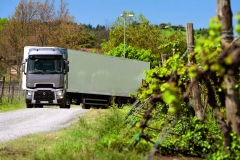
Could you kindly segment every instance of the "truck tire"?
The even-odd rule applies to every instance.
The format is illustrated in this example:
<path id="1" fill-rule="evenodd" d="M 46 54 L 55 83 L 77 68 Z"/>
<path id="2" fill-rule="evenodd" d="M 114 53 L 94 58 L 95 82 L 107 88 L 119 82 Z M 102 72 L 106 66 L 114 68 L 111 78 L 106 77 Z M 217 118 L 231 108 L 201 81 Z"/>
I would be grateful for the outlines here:
<path id="1" fill-rule="evenodd" d="M 59 105 L 61 109 L 65 108 L 63 109 L 69 109 L 70 108 L 70 104 L 66 105 L 68 104 L 63 103 Z"/>
<path id="2" fill-rule="evenodd" d="M 66 97 L 66 101 L 65 108 L 68 108 L 69 109 L 71 104 L 71 100 L 72 101 L 68 95 Z"/>
<path id="3" fill-rule="evenodd" d="M 90 105 L 82 104 L 82 109 L 90 109 L 91 106 Z"/>
<path id="4" fill-rule="evenodd" d="M 60 104 L 60 108 L 69 109 L 70 107 L 70 100 L 69 96 L 65 96 L 65 98 L 64 103 Z"/>
<path id="5" fill-rule="evenodd" d="M 60 108 L 66 108 L 66 104 L 65 103 L 61 103 L 63 104 L 60 104 Z"/>
<path id="6" fill-rule="evenodd" d="M 65 108 L 70 109 L 70 104 L 66 104 L 65 107 Z"/>
<path id="7" fill-rule="evenodd" d="M 33 104 L 26 104 L 26 107 L 29 108 L 33 108 Z"/>

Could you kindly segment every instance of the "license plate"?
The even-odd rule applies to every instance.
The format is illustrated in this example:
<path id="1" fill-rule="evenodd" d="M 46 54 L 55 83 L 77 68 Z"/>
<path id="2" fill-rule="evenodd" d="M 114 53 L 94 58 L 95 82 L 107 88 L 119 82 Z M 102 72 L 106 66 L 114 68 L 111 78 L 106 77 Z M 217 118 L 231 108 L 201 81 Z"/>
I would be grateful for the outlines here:
<path id="1" fill-rule="evenodd" d="M 45 104 L 49 102 L 47 101 L 40 101 L 40 103 L 44 103 Z"/>

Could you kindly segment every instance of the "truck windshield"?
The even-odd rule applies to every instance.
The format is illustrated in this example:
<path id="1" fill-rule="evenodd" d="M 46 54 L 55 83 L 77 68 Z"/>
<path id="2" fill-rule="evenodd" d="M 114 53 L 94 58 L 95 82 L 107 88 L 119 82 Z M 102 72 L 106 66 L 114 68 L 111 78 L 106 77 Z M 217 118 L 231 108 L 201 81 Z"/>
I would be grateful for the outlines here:
<path id="1" fill-rule="evenodd" d="M 27 62 L 27 73 L 36 74 L 46 73 L 55 74 L 63 73 L 63 60 L 61 55 L 30 55 Z"/>

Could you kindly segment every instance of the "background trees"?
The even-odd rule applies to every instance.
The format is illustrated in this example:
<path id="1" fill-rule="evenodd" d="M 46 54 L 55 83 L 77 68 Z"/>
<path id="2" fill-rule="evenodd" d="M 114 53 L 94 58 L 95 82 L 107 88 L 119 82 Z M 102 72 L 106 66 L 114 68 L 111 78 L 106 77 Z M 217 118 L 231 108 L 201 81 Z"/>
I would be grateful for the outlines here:
<path id="1" fill-rule="evenodd" d="M 116 51 L 123 47 L 123 39 L 124 35 L 123 30 L 124 25 L 122 17 L 118 17 L 116 21 L 112 24 L 107 23 L 104 25 L 98 25 L 94 27 L 90 24 L 77 24 L 74 19 L 74 16 L 70 15 L 67 6 L 69 5 L 63 0 L 61 0 L 59 6 L 55 6 L 55 0 L 36 1 L 34 0 L 22 0 L 17 6 L 14 14 L 8 19 L 4 18 L 0 20 L 0 32 L 1 36 L 0 43 L 0 55 L 3 68 L 7 68 L 11 68 L 17 72 L 17 78 L 20 79 L 20 68 L 22 59 L 22 55 L 24 46 L 58 46 L 73 49 L 82 50 L 99 53 L 103 53 L 115 56 L 123 56 L 122 51 L 116 54 Z M 159 61 L 161 55 L 164 54 L 172 55 L 172 48 L 176 48 L 176 52 L 184 52 L 186 49 L 184 27 L 180 25 L 172 27 L 170 23 L 162 23 L 158 25 L 152 25 L 141 13 L 139 15 L 126 19 L 126 45 L 132 49 L 127 49 L 126 55 L 132 58 L 141 60 L 150 61 L 152 66 L 158 65 L 157 61 Z M 136 55 L 147 54 L 142 56 L 138 56 Z M 135 49 L 136 54 L 132 54 Z M 2 69 L 2 73 L 7 71 Z M 134 14 L 132 11 L 128 13 Z M 125 10 L 123 13 L 127 13 Z"/>
<path id="2" fill-rule="evenodd" d="M 130 17 L 126 16 L 126 34 L 125 32 L 126 38 L 126 57 L 129 58 L 137 59 L 151 62 L 152 67 L 157 66 L 162 54 L 166 54 L 171 57 L 173 53 L 173 48 L 175 48 L 175 52 L 179 52 L 184 53 L 187 47 L 186 42 L 186 35 L 184 31 L 182 31 L 182 25 L 178 30 L 178 27 L 172 28 L 170 23 L 165 25 L 165 24 L 154 25 L 149 22 L 142 14 L 136 15 L 138 16 Z M 123 47 L 124 31 L 123 33 L 124 27 L 124 20 L 122 17 L 118 17 L 117 19 L 111 27 L 109 33 L 109 40 L 102 43 L 101 45 L 103 53 L 110 55 L 124 57 L 123 50 L 120 51 L 119 48 Z M 133 47 L 136 52 L 140 53 L 141 51 L 141 56 L 136 56 L 139 54 L 131 54 Z M 123 14 L 135 14 L 132 12 L 128 13 L 124 10 Z M 168 26 L 167 29 L 164 27 Z M 114 49 L 117 47 L 118 49 Z"/>
<path id="3" fill-rule="evenodd" d="M 22 0 L 16 8 L 15 13 L 8 19 L 4 18 L 0 20 L 0 33 L 1 37 L 0 42 L 0 54 L 1 60 L 0 67 L 5 68 L 10 68 L 14 69 L 17 73 L 17 79 L 20 79 L 20 70 L 23 54 L 23 50 L 24 46 L 57 46 L 69 48 L 74 49 L 81 49 L 86 47 L 93 48 L 98 46 L 101 41 L 95 42 L 97 39 L 101 39 L 101 35 L 97 36 L 88 32 L 82 24 L 78 24 L 74 22 L 74 16 L 69 15 L 69 11 L 67 8 L 67 3 L 63 0 L 60 1 L 60 4 L 57 9 L 55 5 L 55 0 L 36 1 L 34 0 Z M 99 26 L 95 29 L 100 31 L 99 33 L 106 29 Z M 2 73 L 6 72 L 6 70 L 2 69 L 1 72 Z"/>

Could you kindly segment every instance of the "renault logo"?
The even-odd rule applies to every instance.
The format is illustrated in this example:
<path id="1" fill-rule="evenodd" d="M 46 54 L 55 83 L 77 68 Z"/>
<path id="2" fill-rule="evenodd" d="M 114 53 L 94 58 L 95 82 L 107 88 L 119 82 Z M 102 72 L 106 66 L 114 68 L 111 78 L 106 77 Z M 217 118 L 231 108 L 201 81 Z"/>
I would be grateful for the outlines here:
<path id="1" fill-rule="evenodd" d="M 46 94 L 44 91 L 43 93 L 44 97 Z"/>

